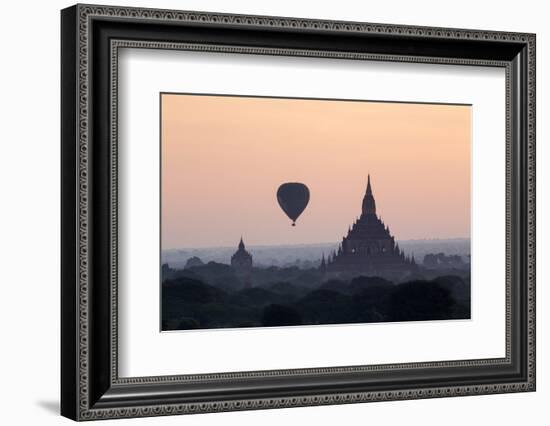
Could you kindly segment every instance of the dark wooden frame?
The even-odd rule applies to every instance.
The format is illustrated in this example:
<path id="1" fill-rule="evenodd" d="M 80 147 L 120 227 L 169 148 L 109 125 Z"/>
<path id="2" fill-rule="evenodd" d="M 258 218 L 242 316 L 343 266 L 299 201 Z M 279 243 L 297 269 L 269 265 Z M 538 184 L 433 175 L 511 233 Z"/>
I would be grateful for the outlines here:
<path id="1" fill-rule="evenodd" d="M 76 420 L 283 407 L 510 392 L 535 391 L 535 35 L 528 34 L 252 16 L 81 5 L 76 5 L 61 12 L 62 41 L 62 118 L 62 178 L 61 393 L 61 413 Z M 378 60 L 494 66 L 505 68 L 507 77 L 507 177 L 506 244 L 507 307 L 506 358 L 470 360 L 373 366 L 348 366 L 298 370 L 280 370 L 186 376 L 119 378 L 117 363 L 117 218 L 116 119 L 117 49 L 121 47 L 207 50 L 274 55 L 291 55 L 339 58 L 353 60 Z"/>

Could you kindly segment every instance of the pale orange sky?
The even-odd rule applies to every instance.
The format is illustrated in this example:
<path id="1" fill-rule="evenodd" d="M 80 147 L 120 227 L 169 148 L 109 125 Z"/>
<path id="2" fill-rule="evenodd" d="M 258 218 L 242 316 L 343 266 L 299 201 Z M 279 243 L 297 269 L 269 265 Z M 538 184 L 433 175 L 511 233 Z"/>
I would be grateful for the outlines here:
<path id="1" fill-rule="evenodd" d="M 429 238 L 470 237 L 470 178 L 471 106 L 286 99 L 162 94 L 162 115 L 162 248 L 224 246 L 236 246 L 242 234 L 246 244 L 257 245 L 301 244 L 339 241 L 359 214 L 369 172 L 378 213 L 398 240 Z M 276 189 L 284 182 L 303 182 L 310 189 L 310 202 L 294 227 L 277 204 Z"/>

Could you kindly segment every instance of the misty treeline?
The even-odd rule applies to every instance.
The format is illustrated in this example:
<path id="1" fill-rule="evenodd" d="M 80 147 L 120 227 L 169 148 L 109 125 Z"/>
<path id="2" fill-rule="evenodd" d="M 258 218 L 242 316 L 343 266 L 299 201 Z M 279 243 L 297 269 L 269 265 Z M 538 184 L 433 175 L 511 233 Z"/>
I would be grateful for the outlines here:
<path id="1" fill-rule="evenodd" d="M 338 249 L 338 243 L 320 243 L 299 245 L 263 246 L 247 245 L 247 249 L 253 253 L 255 265 L 263 267 L 276 266 L 283 268 L 297 266 L 303 269 L 313 268 L 319 266 L 321 257 Z M 406 255 L 414 255 L 417 262 L 421 264 L 426 255 L 444 253 L 449 256 L 459 256 L 465 263 L 469 263 L 470 239 L 429 239 L 427 240 L 399 240 L 399 245 L 404 250 Z M 214 247 L 191 249 L 168 249 L 162 251 L 162 261 L 168 263 L 173 267 L 183 269 L 188 259 L 196 256 L 206 263 L 213 261 L 219 263 L 225 263 L 235 251 L 235 245 L 226 247 Z"/>
<path id="2" fill-rule="evenodd" d="M 165 269 L 165 278 L 162 284 L 162 330 L 168 330 L 330 324 L 459 319 L 470 319 L 470 284 L 468 276 L 448 275 L 427 278 L 420 275 L 398 283 L 379 277 L 359 276 L 347 279 L 326 279 L 324 274 L 314 269 L 304 271 L 297 268 L 279 268 L 253 269 L 253 287 L 243 287 L 243 279 L 235 274 L 232 268 L 226 265 L 211 262 L 206 265 L 184 270 Z"/>

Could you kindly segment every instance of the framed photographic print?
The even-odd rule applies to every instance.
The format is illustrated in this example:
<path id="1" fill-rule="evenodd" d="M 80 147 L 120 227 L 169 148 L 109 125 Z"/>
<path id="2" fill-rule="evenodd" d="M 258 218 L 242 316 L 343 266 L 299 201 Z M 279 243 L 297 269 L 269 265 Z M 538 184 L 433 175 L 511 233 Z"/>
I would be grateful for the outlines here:
<path id="1" fill-rule="evenodd" d="M 62 415 L 75 420 L 133 417 L 527 391 L 535 391 L 535 39 L 532 34 L 83 5 L 61 11 L 62 42 Z"/>

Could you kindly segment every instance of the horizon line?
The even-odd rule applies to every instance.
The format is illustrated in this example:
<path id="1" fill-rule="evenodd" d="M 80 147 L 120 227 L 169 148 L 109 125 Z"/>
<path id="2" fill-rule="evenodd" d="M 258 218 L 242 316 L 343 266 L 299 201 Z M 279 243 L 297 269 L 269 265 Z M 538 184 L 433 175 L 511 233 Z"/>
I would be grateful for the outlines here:
<path id="1" fill-rule="evenodd" d="M 317 245 L 340 244 L 340 241 L 328 242 L 309 243 L 287 244 L 247 244 L 245 240 L 243 239 L 245 246 L 250 247 L 287 247 L 308 246 Z M 180 247 L 162 248 L 161 246 L 161 251 L 178 250 L 188 250 L 211 249 L 215 248 L 219 249 L 228 248 L 233 248 L 238 245 L 238 241 L 235 245 L 210 246 L 192 247 Z M 395 241 L 399 243 L 403 242 L 420 241 L 440 241 L 463 240 L 471 240 L 471 237 L 450 237 L 448 238 L 427 238 L 405 239 L 400 240 L 396 239 Z"/>

